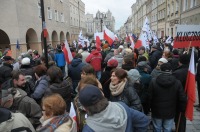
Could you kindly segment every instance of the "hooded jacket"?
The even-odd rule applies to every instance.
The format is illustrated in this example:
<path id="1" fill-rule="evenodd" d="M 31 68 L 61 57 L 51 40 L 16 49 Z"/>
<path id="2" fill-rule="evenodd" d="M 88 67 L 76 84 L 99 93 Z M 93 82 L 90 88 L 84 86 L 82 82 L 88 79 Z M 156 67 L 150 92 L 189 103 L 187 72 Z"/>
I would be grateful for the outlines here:
<path id="1" fill-rule="evenodd" d="M 57 93 L 61 95 L 65 101 L 67 105 L 67 109 L 68 113 L 71 105 L 71 98 L 72 88 L 70 84 L 67 80 L 64 80 L 60 83 L 52 83 L 49 87 L 45 93 L 45 95 L 47 95 L 53 93 Z"/>
<path id="2" fill-rule="evenodd" d="M 79 58 L 74 58 L 69 66 L 68 71 L 68 76 L 72 79 L 73 85 L 74 90 L 77 86 L 78 84 L 78 83 L 81 79 L 81 72 L 84 65 L 85 67 L 86 63 L 83 63 L 81 59 Z"/>
<path id="3" fill-rule="evenodd" d="M 96 50 L 92 51 L 90 55 L 87 57 L 85 61 L 86 61 L 86 62 L 91 64 L 95 71 L 101 71 L 101 66 L 102 56 L 100 52 Z"/>
<path id="4" fill-rule="evenodd" d="M 3 132 L 19 131 L 24 131 L 26 130 L 28 132 L 35 132 L 35 130 L 32 125 L 29 121 L 23 114 L 19 113 L 12 113 L 8 110 L 4 108 L 0 108 L 1 118 L 2 119 L 2 116 L 9 116 L 9 118 L 5 118 L 3 119 L 5 120 L 1 120 L 0 125 L 0 130 L 1 132 L 5 131 Z"/>
<path id="5" fill-rule="evenodd" d="M 116 103 L 114 102 L 109 102 L 109 104 L 106 109 L 99 113 L 95 114 L 92 116 L 88 116 L 87 120 L 86 118 L 86 123 L 87 123 L 84 127 L 82 132 L 125 132 L 146 132 L 149 124 L 149 119 L 142 113 L 136 110 L 130 108 L 125 104 L 121 102 Z"/>
<path id="6" fill-rule="evenodd" d="M 39 120 L 42 115 L 41 109 L 39 105 L 37 104 L 35 100 L 27 96 L 26 92 L 21 89 L 17 88 L 16 89 L 17 91 L 15 95 L 14 96 L 13 105 L 11 106 L 11 110 L 14 112 L 18 111 L 25 115 L 33 125 L 37 126 L 39 124 Z"/>
<path id="7" fill-rule="evenodd" d="M 180 111 L 183 112 L 185 111 L 186 103 L 186 96 L 184 92 L 181 84 L 180 81 L 175 78 L 172 74 L 168 73 L 161 73 L 157 78 L 152 80 L 149 87 L 149 97 L 150 105 L 152 112 L 152 116 L 153 118 L 164 119 L 170 119 L 174 118 L 176 111 L 176 110 L 178 107 Z"/>
<path id="8" fill-rule="evenodd" d="M 0 85 L 9 79 L 12 78 L 12 74 L 11 73 L 13 70 L 13 66 L 9 64 L 4 63 L 2 67 L 0 67 Z"/>

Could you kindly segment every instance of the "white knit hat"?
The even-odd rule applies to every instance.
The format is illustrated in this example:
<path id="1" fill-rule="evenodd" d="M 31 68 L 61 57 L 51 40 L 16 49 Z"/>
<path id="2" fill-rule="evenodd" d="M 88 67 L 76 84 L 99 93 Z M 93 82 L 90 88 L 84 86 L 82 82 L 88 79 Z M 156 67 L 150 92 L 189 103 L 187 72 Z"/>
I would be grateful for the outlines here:
<path id="1" fill-rule="evenodd" d="M 30 65 L 30 59 L 27 57 L 26 57 L 22 59 L 21 64 L 24 65 Z"/>
<path id="2" fill-rule="evenodd" d="M 167 59 L 163 58 L 160 58 L 159 61 L 163 63 L 167 63 L 168 62 Z"/>

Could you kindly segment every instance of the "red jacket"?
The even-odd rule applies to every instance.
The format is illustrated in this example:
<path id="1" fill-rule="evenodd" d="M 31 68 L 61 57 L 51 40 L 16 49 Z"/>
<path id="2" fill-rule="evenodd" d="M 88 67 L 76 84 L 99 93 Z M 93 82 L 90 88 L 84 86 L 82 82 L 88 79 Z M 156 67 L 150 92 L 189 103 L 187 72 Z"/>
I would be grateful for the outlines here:
<path id="1" fill-rule="evenodd" d="M 86 62 L 91 64 L 95 71 L 101 71 L 101 66 L 102 56 L 100 52 L 96 50 L 92 51 L 88 57 L 87 57 L 85 61 L 86 61 Z"/>

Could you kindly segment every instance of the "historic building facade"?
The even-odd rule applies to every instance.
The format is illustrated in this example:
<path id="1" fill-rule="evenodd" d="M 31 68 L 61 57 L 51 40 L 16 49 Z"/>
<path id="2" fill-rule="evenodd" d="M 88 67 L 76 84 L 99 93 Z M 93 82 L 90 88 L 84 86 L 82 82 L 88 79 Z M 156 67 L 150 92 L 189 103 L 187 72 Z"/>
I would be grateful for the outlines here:
<path id="1" fill-rule="evenodd" d="M 78 36 L 81 30 L 82 30 L 82 32 L 85 36 L 86 31 L 85 18 L 85 4 L 80 0 L 69 0 L 70 4 L 70 23 L 71 35 L 71 39 L 70 43 L 71 42 L 74 40 L 78 40 Z"/>

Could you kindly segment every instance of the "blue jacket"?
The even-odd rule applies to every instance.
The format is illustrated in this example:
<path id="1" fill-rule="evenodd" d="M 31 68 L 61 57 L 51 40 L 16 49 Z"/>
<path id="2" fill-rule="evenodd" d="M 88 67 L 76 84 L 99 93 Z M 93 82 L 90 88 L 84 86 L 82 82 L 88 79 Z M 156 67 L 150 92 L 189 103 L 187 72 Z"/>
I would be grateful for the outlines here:
<path id="1" fill-rule="evenodd" d="M 147 132 L 148 127 L 149 123 L 149 119 L 148 118 L 145 114 L 133 109 L 128 107 L 125 103 L 121 102 L 117 102 L 119 103 L 123 106 L 126 111 L 128 119 L 127 120 L 127 124 L 126 131 L 124 132 Z M 86 124 L 83 129 L 82 132 L 95 132 L 95 130 L 93 130 Z"/>
<path id="2" fill-rule="evenodd" d="M 56 63 L 58 67 L 62 67 L 65 66 L 66 63 L 64 53 L 62 52 L 57 52 L 55 55 L 54 60 Z"/>
<path id="3" fill-rule="evenodd" d="M 82 67 L 86 65 L 86 63 L 84 63 L 83 64 L 82 59 L 78 58 L 74 58 L 69 66 L 68 71 L 68 76 L 72 79 L 73 85 L 74 90 L 77 86 L 78 84 L 78 83 L 81 79 L 81 75 Z"/>

